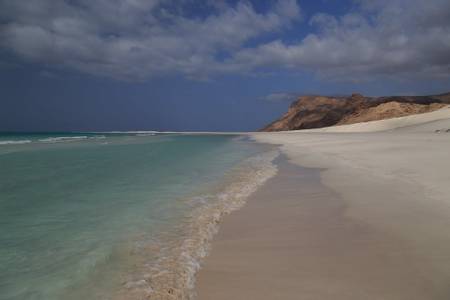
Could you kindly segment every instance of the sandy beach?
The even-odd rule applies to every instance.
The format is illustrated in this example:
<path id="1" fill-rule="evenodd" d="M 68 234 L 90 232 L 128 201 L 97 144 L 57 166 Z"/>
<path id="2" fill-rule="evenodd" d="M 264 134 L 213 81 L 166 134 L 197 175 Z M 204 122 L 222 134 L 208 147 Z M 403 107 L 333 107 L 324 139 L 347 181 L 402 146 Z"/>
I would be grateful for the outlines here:
<path id="1" fill-rule="evenodd" d="M 450 299 L 450 152 L 450 108 L 445 108 L 435 112 L 394 119 L 304 131 L 251 134 L 256 141 L 278 145 L 287 159 L 281 160 L 279 173 L 253 195 L 243 209 L 226 217 L 213 243 L 211 251 L 197 277 L 197 299 L 411 299 Z"/>

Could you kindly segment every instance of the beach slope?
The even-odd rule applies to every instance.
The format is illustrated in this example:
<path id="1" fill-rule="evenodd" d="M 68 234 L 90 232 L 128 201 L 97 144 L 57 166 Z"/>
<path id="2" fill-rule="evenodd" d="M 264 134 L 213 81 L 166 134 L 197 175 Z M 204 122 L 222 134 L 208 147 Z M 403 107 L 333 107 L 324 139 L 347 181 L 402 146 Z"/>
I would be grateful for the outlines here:
<path id="1" fill-rule="evenodd" d="M 251 135 L 256 141 L 278 145 L 288 159 L 281 161 L 279 174 L 254 194 L 243 209 L 226 217 L 213 243 L 212 251 L 198 275 L 197 287 L 198 299 L 396 299 L 450 299 L 450 168 L 450 111 L 448 107 L 434 112 L 394 119 L 310 130 L 268 133 L 256 133 Z"/>

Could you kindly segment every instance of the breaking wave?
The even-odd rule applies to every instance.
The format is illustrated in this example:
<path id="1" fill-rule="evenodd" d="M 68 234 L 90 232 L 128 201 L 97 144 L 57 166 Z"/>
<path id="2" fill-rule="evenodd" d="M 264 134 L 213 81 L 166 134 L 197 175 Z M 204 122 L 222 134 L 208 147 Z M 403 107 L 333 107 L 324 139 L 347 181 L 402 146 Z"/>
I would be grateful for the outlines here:
<path id="1" fill-rule="evenodd" d="M 51 137 L 37 140 L 40 142 L 49 143 L 63 142 L 72 141 L 76 141 L 81 140 L 88 139 L 88 136 L 77 136 L 69 137 L 64 136 L 60 137 Z"/>
<path id="2" fill-rule="evenodd" d="M 104 139 L 107 137 L 104 135 L 98 135 L 94 136 L 68 136 L 54 137 L 50 137 L 42 139 L 40 139 L 37 141 L 44 143 L 54 143 L 67 142 L 71 142 L 83 140 L 91 140 Z"/>
<path id="3" fill-rule="evenodd" d="M 30 140 L 6 140 L 4 141 L 0 141 L 0 145 L 12 145 L 27 144 L 33 142 Z"/>
<path id="4" fill-rule="evenodd" d="M 202 259 L 208 254 L 211 240 L 218 230 L 219 224 L 223 216 L 242 207 L 245 203 L 248 197 L 269 179 L 277 173 L 277 168 L 273 161 L 279 154 L 277 150 L 271 150 L 246 160 L 228 174 L 222 184 L 211 193 L 200 195 L 187 199 L 193 210 L 176 231 L 183 232 L 181 239 L 168 237 L 163 240 L 146 242 L 145 245 L 140 245 L 140 251 L 147 254 L 154 253 L 153 258 L 144 263 L 139 269 L 124 282 L 116 299 L 156 299 L 160 300 L 173 299 L 192 300 L 194 296 L 195 273 L 200 269 Z"/>

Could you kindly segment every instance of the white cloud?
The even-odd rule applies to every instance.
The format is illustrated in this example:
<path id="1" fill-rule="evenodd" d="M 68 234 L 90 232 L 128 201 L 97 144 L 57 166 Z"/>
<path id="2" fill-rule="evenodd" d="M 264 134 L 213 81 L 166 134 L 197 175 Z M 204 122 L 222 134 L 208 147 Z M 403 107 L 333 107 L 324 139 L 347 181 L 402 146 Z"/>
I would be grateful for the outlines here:
<path id="1" fill-rule="evenodd" d="M 85 0 L 73 1 L 32 0 L 28 1 L 0 0 L 0 18 L 4 20 L 5 25 L 0 25 L 0 45 L 28 60 L 48 64 L 52 64 L 72 68 L 93 74 L 128 79 L 140 79 L 170 73 L 179 73 L 193 77 L 204 77 L 211 73 L 228 71 L 235 68 L 223 64 L 217 57 L 222 54 L 232 55 L 236 51 L 246 42 L 263 34 L 279 30 L 300 16 L 300 10 L 295 0 L 279 0 L 267 13 L 258 13 L 249 2 L 238 2 L 234 7 L 218 1 L 210 7 L 210 14 L 205 17 L 187 17 L 182 2 L 189 4 L 189 0 L 182 1 L 156 0 L 151 1 L 139 0 L 113 1 L 105 0 L 91 1 Z"/>
<path id="2" fill-rule="evenodd" d="M 261 99 L 271 102 L 292 102 L 297 99 L 300 95 L 296 93 L 290 93 L 283 92 L 279 93 L 273 93 L 266 96 Z"/>
<path id="3" fill-rule="evenodd" d="M 281 67 L 293 69 L 308 69 L 334 79 L 350 79 L 357 80 L 377 76 L 421 76 L 433 78 L 450 78 L 450 2 L 446 0 L 423 1 L 419 0 L 366 1 L 361 1 L 361 7 L 358 11 L 339 17 L 319 13 L 311 17 L 309 24 L 316 27 L 316 32 L 310 34 L 298 43 L 288 44 L 280 40 L 276 40 L 259 46 L 255 48 L 243 49 L 236 54 L 232 63 L 239 65 L 246 64 L 249 69 L 256 69 L 262 67 Z"/>
<path id="4" fill-rule="evenodd" d="M 359 4 L 351 13 L 341 16 L 318 13 L 310 17 L 308 24 L 294 23 L 303 17 L 296 0 L 278 0 L 267 12 L 259 12 L 247 1 L 243 0 L 232 6 L 223 0 L 85 0 L 69 1 L 35 0 L 22 1 L 12 0 L 0 0 L 0 46 L 27 60 L 51 66 L 70 68 L 96 75 L 132 80 L 139 80 L 173 73 L 194 78 L 205 78 L 213 74 L 228 72 L 246 73 L 251 72 L 257 73 L 262 69 L 309 70 L 328 78 L 342 80 L 360 80 L 379 76 L 401 78 L 412 76 L 449 79 L 450 75 L 450 2 L 446 0 L 356 0 Z M 313 29 L 310 34 L 300 40 L 291 35 L 289 40 L 299 41 L 289 43 L 280 38 L 254 45 L 266 33 L 281 33 L 289 26 L 309 26 Z M 190 8 L 200 3 L 208 7 L 199 15 L 192 15 Z"/>

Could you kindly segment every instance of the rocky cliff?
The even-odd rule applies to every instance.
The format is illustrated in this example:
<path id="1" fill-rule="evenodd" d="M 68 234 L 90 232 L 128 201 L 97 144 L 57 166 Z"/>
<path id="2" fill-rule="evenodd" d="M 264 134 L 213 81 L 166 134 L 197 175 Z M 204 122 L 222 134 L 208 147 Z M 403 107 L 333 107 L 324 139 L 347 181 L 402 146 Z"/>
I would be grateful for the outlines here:
<path id="1" fill-rule="evenodd" d="M 427 112 L 436 110 L 450 104 L 450 93 L 428 96 L 402 96 L 380 97 L 366 97 L 360 94 L 353 94 L 350 96 L 339 97 L 317 96 L 302 96 L 296 101 L 292 103 L 287 113 L 277 120 L 260 130 L 263 131 L 273 131 L 294 130 L 316 128 L 385 119 Z"/>

